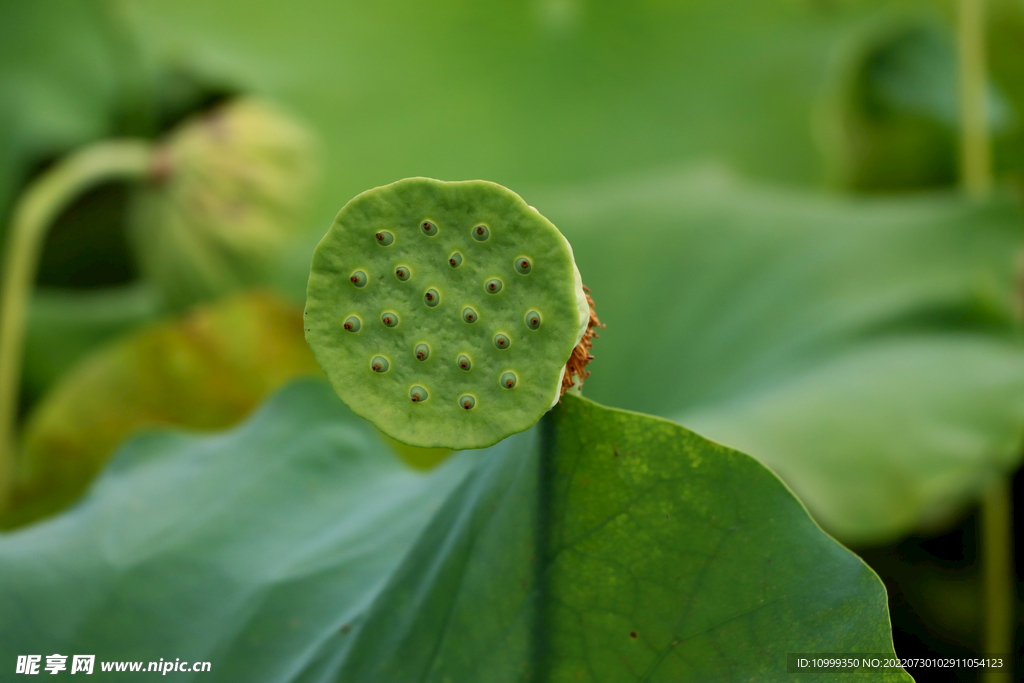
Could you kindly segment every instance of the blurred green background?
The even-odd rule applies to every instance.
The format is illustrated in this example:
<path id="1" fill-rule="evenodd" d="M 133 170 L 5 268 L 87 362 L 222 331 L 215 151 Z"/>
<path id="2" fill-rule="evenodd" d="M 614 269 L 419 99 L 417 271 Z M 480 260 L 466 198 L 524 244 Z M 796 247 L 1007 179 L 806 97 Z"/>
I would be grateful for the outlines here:
<path id="1" fill-rule="evenodd" d="M 135 227 L 138 189 L 127 183 L 104 183 L 83 194 L 56 220 L 46 240 L 29 316 L 21 405 L 19 477 L 5 527 L 26 524 L 70 504 L 125 437 L 161 424 L 211 430 L 235 423 L 291 377 L 319 373 L 302 341 L 301 311 L 311 252 L 342 204 L 362 190 L 409 176 L 491 180 L 513 188 L 568 236 L 604 323 L 584 394 L 605 404 L 664 416 L 762 460 L 786 481 L 825 530 L 857 550 L 887 582 L 897 653 L 965 656 L 981 650 L 975 505 L 986 486 L 1018 470 L 1024 431 L 1024 346 L 1021 342 L 1021 193 L 1024 183 L 1024 2 L 991 0 L 986 17 L 989 79 L 985 88 L 997 188 L 988 199 L 970 199 L 959 189 L 960 117 L 955 3 L 840 0 L 704 0 L 601 3 L 582 0 L 243 3 L 232 0 L 0 2 L 0 214 L 9 218 L 17 197 L 60 158 L 90 143 L 124 136 L 161 141 L 202 115 L 245 97 L 271 103 L 289 123 L 309 131 L 309 191 L 294 196 L 296 229 L 235 283 L 201 288 L 189 260 L 207 258 L 202 245 L 176 253 Z M 426 468 L 446 454 L 406 452 L 404 457 Z"/>

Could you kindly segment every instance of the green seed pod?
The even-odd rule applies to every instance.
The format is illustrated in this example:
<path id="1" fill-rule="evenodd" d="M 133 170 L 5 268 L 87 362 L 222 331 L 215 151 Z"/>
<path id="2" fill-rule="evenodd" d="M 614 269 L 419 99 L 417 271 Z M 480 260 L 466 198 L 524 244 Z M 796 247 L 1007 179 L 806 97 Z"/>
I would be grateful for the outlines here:
<path id="1" fill-rule="evenodd" d="M 399 323 L 399 319 L 396 313 L 388 311 L 382 314 L 381 319 L 382 323 L 386 326 L 390 328 L 396 327 Z"/>
<path id="2" fill-rule="evenodd" d="M 364 271 L 360 270 L 356 270 L 349 278 L 350 282 L 356 287 L 362 288 L 367 282 L 367 277 Z"/>
<path id="3" fill-rule="evenodd" d="M 449 265 L 452 268 L 458 268 L 462 263 L 463 259 L 462 255 L 458 252 L 454 252 L 448 259 Z"/>
<path id="4" fill-rule="evenodd" d="M 462 395 L 459 400 L 459 405 L 465 410 L 470 410 L 474 408 L 476 403 L 475 398 L 470 395 Z"/>
<path id="5" fill-rule="evenodd" d="M 171 306 L 179 309 L 241 287 L 264 283 L 288 243 L 302 234 L 308 200 L 315 176 L 312 139 L 305 128 L 271 104 L 243 97 L 184 122 L 156 149 L 152 183 L 136 192 L 129 218 L 129 234 L 143 277 L 155 284 Z"/>
<path id="6" fill-rule="evenodd" d="M 398 280 L 403 282 L 409 280 L 411 276 L 411 270 L 407 266 L 401 265 L 395 269 L 395 274 Z"/>
<path id="7" fill-rule="evenodd" d="M 525 317 L 526 326 L 531 330 L 538 330 L 542 322 L 540 315 L 537 311 L 529 311 Z"/>
<path id="8" fill-rule="evenodd" d="M 502 387 L 509 389 L 514 388 L 517 383 L 517 376 L 512 372 L 506 372 L 501 376 L 500 381 Z"/>
<path id="9" fill-rule="evenodd" d="M 430 354 L 430 349 L 428 345 L 422 343 L 415 346 L 414 352 L 416 359 L 420 361 L 424 361 L 427 360 Z"/>
<path id="10" fill-rule="evenodd" d="M 398 441 L 417 447 L 483 448 L 532 426 L 559 398 L 566 363 L 588 326 L 590 310 L 568 243 L 551 223 L 510 190 L 486 181 L 452 182 L 413 178 L 364 192 L 345 205 L 314 254 L 307 294 L 305 324 L 307 341 L 341 398 L 352 410 Z M 343 334 L 338 310 L 368 320 L 390 313 L 402 322 L 396 327 L 369 325 L 357 334 Z M 376 275 L 406 267 L 426 289 L 406 287 L 400 279 Z M 366 372 L 365 359 L 379 355 L 395 359 L 387 373 Z M 420 362 L 408 351 L 421 345 L 450 362 Z M 358 267 L 371 275 L 365 287 L 355 288 L 343 278 Z M 374 236 L 384 229 L 394 234 L 394 243 L 382 250 Z M 543 324 L 531 330 L 523 311 L 543 312 Z M 457 252 L 463 260 L 453 269 L 447 260 Z M 528 260 L 528 277 L 521 277 L 519 261 Z M 485 239 L 478 239 L 477 228 L 483 226 Z M 514 392 L 506 384 L 511 374 Z M 468 396 L 472 409 L 463 406 Z"/>
<path id="11" fill-rule="evenodd" d="M 517 272 L 524 275 L 529 273 L 531 271 L 532 267 L 531 261 L 525 257 L 520 257 L 515 260 L 515 268 Z"/>
<path id="12" fill-rule="evenodd" d="M 481 224 L 474 227 L 472 231 L 472 235 L 474 239 L 481 242 L 487 240 L 490 235 L 489 230 L 486 225 Z"/>
<path id="13" fill-rule="evenodd" d="M 394 241 L 394 236 L 391 232 L 387 231 L 380 231 L 375 234 L 375 238 L 378 244 L 382 246 L 390 246 Z"/>
<path id="14" fill-rule="evenodd" d="M 485 291 L 490 294 L 495 294 L 501 291 L 503 284 L 500 279 L 491 279 L 486 282 L 484 286 Z"/>
<path id="15" fill-rule="evenodd" d="M 355 316 L 350 316 L 344 321 L 343 327 L 345 330 L 353 333 L 358 332 L 361 328 L 361 322 L 359 318 Z"/>
<path id="16" fill-rule="evenodd" d="M 390 365 L 387 359 L 381 356 L 375 356 L 371 361 L 371 370 L 376 373 L 384 373 L 388 371 Z"/>

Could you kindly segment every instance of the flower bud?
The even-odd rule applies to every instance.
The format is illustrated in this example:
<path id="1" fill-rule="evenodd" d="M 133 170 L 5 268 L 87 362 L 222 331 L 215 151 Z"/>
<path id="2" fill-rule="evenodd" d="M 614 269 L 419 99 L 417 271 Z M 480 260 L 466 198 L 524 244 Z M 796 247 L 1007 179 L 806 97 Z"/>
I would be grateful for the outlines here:
<path id="1" fill-rule="evenodd" d="M 170 306 L 178 308 L 265 280 L 274 258 L 300 229 L 314 175 L 312 140 L 304 127 L 267 102 L 246 98 L 231 101 L 181 124 L 156 150 L 150 183 L 137 194 L 129 230 L 143 275 L 160 289 Z"/>

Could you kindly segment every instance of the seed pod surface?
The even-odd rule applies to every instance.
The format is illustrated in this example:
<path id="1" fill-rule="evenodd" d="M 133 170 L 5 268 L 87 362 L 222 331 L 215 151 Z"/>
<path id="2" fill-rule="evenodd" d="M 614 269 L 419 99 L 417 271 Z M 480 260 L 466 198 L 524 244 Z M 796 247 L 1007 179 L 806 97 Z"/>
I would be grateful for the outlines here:
<path id="1" fill-rule="evenodd" d="M 417 447 L 484 448 L 533 425 L 557 401 L 565 365 L 589 321 L 589 310 L 569 244 L 553 225 L 507 188 L 484 181 L 447 182 L 415 177 L 362 193 L 345 205 L 315 252 L 308 286 L 305 323 L 307 341 L 345 404 L 397 440 Z M 357 335 L 342 326 L 351 315 L 364 321 L 392 317 L 401 324 L 364 325 Z M 354 287 L 348 278 L 357 268 L 368 274 L 365 286 Z M 391 359 L 387 372 L 373 371 L 371 361 L 377 356 Z M 543 316 L 543 324 L 531 330 L 523 310 Z M 413 272 L 417 287 L 403 281 L 398 268 Z M 495 379 L 515 377 L 514 390 Z M 522 277 L 523 259 L 529 259 L 529 277 Z M 385 249 L 376 235 L 387 233 Z M 466 359 L 466 368 L 450 359 Z"/>

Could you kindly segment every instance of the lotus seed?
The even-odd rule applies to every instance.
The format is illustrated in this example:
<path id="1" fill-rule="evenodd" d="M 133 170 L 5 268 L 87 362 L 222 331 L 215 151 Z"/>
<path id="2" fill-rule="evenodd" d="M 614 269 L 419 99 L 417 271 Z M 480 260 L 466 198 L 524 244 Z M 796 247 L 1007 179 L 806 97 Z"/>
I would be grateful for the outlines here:
<path id="1" fill-rule="evenodd" d="M 449 257 L 448 261 L 449 265 L 453 268 L 458 268 L 462 264 L 463 258 L 459 252 L 455 252 Z"/>
<path id="2" fill-rule="evenodd" d="M 512 372 L 505 372 L 501 377 L 500 381 L 502 386 L 508 389 L 515 387 L 517 383 L 517 376 Z"/>
<path id="3" fill-rule="evenodd" d="M 380 373 L 388 372 L 389 364 L 388 360 L 381 356 L 375 356 L 371 362 L 371 368 L 373 372 Z"/>
<path id="4" fill-rule="evenodd" d="M 494 343 L 497 348 L 502 349 L 506 349 L 510 346 L 510 342 L 509 338 L 505 335 L 500 333 L 494 336 Z"/>
<path id="5" fill-rule="evenodd" d="M 489 236 L 489 232 L 488 228 L 484 225 L 477 225 L 472 232 L 474 239 L 481 242 L 487 240 Z"/>
<path id="6" fill-rule="evenodd" d="M 386 312 L 382 314 L 381 319 L 384 325 L 390 328 L 392 328 L 398 325 L 399 321 L 397 314 L 390 312 Z"/>
<path id="7" fill-rule="evenodd" d="M 430 352 L 429 345 L 422 343 L 415 346 L 415 355 L 418 361 L 425 361 L 429 356 Z"/>
<path id="8" fill-rule="evenodd" d="M 375 234 L 375 238 L 378 244 L 382 246 L 389 246 L 394 242 L 394 238 L 393 234 L 387 231 L 380 231 Z"/>
<path id="9" fill-rule="evenodd" d="M 494 294 L 501 291 L 503 285 L 500 279 L 490 279 L 485 284 L 485 290 L 489 293 Z"/>
<path id="10" fill-rule="evenodd" d="M 355 287 L 360 288 L 366 285 L 367 279 L 366 273 L 358 269 L 349 277 L 350 281 Z"/>
<path id="11" fill-rule="evenodd" d="M 465 410 L 469 410 L 475 407 L 475 398 L 469 395 L 463 395 L 459 400 L 460 404 Z"/>
<path id="12" fill-rule="evenodd" d="M 417 385 L 412 387 L 410 391 L 410 398 L 413 403 L 425 401 L 428 397 L 428 392 L 422 387 Z"/>
<path id="13" fill-rule="evenodd" d="M 440 296 L 436 289 L 432 288 L 427 290 L 424 296 L 424 301 L 428 307 L 433 307 L 437 306 L 440 300 Z"/>
<path id="14" fill-rule="evenodd" d="M 400 266 L 395 270 L 395 274 L 398 280 L 402 281 L 406 281 L 410 278 L 411 272 L 408 267 L 404 266 Z"/>
<path id="15" fill-rule="evenodd" d="M 529 329 L 534 330 L 539 329 L 541 322 L 540 314 L 536 311 L 530 310 L 526 315 L 525 320 L 526 324 Z"/>
<path id="16" fill-rule="evenodd" d="M 477 320 L 478 316 L 475 310 L 470 307 L 465 307 L 462 313 L 463 320 L 468 323 L 473 323 Z"/>
<path id="17" fill-rule="evenodd" d="M 437 226 L 433 223 L 429 221 L 424 221 L 421 225 L 422 230 L 425 234 L 429 236 L 433 236 L 437 234 L 438 230 Z"/>
<path id="18" fill-rule="evenodd" d="M 521 274 L 527 274 L 531 271 L 532 267 L 530 260 L 524 257 L 518 257 L 515 262 L 515 269 Z"/>
<path id="19" fill-rule="evenodd" d="M 343 328 L 347 331 L 354 333 L 359 331 L 361 327 L 361 322 L 359 318 L 355 316 L 350 316 L 344 321 Z"/>
<path id="20" fill-rule="evenodd" d="M 471 360 L 465 355 L 460 355 L 457 360 L 458 366 L 463 370 L 468 372 L 471 368 Z"/>

